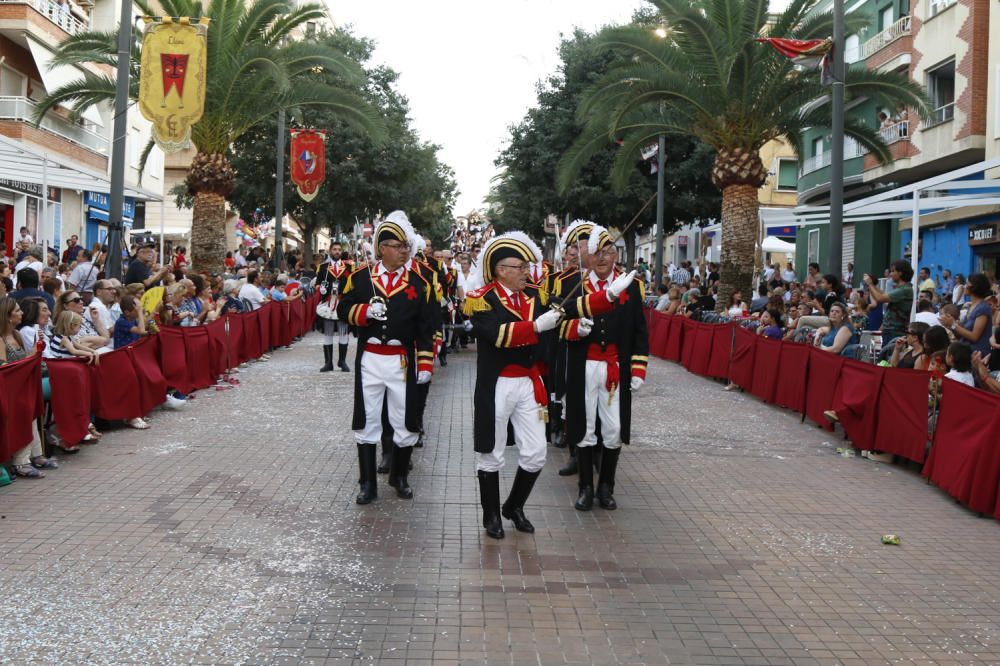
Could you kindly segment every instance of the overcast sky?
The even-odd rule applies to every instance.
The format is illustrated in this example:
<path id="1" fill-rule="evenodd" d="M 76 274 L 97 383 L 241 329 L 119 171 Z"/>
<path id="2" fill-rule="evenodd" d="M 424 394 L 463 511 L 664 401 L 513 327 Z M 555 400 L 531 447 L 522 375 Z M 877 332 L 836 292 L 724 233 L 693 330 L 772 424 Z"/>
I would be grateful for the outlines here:
<path id="1" fill-rule="evenodd" d="M 398 0 L 326 0 L 335 25 L 353 24 L 356 34 L 376 40 L 375 62 L 384 62 L 400 73 L 399 90 L 409 98 L 413 120 L 423 139 L 442 145 L 441 158 L 455 170 L 460 193 L 455 212 L 462 215 L 481 205 L 498 170 L 492 164 L 508 135 L 508 125 L 518 122 L 535 102 L 535 83 L 555 71 L 559 63 L 557 52 L 561 34 L 569 34 L 575 26 L 591 30 L 610 23 L 626 23 L 644 0 L 435 0 L 426 3 Z"/>

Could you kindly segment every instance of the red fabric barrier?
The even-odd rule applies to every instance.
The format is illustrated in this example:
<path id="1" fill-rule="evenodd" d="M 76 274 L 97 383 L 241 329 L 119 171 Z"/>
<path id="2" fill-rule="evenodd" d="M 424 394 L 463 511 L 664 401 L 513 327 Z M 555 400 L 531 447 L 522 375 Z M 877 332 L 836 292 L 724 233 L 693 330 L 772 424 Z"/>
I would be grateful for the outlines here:
<path id="1" fill-rule="evenodd" d="M 37 354 L 32 357 L 24 360 L 4 365 L 0 370 L 0 429 L 0 460 L 8 460 L 18 450 L 32 442 L 32 422 L 42 415 L 44 410 L 41 382 L 41 357 Z"/>
<path id="2" fill-rule="evenodd" d="M 232 362 L 229 351 L 229 333 L 227 333 L 227 320 L 225 318 L 214 321 L 204 327 L 209 336 L 212 362 L 212 372 L 214 378 L 225 373 Z"/>
<path id="3" fill-rule="evenodd" d="M 675 315 L 667 318 L 668 322 L 668 328 L 665 352 L 664 356 L 668 360 L 680 363 L 682 355 L 684 332 L 684 325 L 687 320 L 681 316 Z"/>
<path id="4" fill-rule="evenodd" d="M 233 363 L 234 367 L 246 362 L 250 358 L 246 353 L 246 345 L 244 337 L 244 330 L 247 314 L 232 314 L 227 317 L 230 326 L 229 343 L 230 354 L 232 355 Z"/>
<path id="5" fill-rule="evenodd" d="M 258 342 L 258 353 L 254 355 L 254 359 L 266 353 L 275 344 L 272 338 L 271 315 L 271 311 L 277 306 L 272 301 L 258 310 L 259 316 L 257 320 L 259 337 Z"/>
<path id="6" fill-rule="evenodd" d="M 758 338 L 755 334 L 741 327 L 737 327 L 735 331 L 733 352 L 730 363 L 730 380 L 745 390 L 749 390 L 753 382 L 755 355 Z"/>
<path id="7" fill-rule="evenodd" d="M 812 347 L 810 351 L 808 379 L 805 404 L 805 413 L 807 417 L 828 431 L 833 431 L 833 426 L 823 417 L 823 412 L 832 408 L 842 367 L 845 361 L 844 357 Z"/>
<path id="8" fill-rule="evenodd" d="M 712 346 L 714 334 L 714 330 L 718 326 L 710 324 L 696 323 L 690 327 L 690 332 L 694 338 L 689 370 L 694 373 L 703 376 L 708 376 L 708 368 L 712 351 Z"/>
<path id="9" fill-rule="evenodd" d="M 144 416 L 139 378 L 136 374 L 128 347 L 101 355 L 98 364 L 92 366 L 94 391 L 92 401 L 93 409 L 98 417 L 108 420 L 125 420 Z"/>
<path id="10" fill-rule="evenodd" d="M 128 347 L 134 371 L 138 379 L 140 391 L 140 405 L 143 417 L 155 407 L 164 402 L 167 388 L 167 384 L 159 364 L 159 349 L 160 341 L 159 336 L 144 339 Z"/>
<path id="11" fill-rule="evenodd" d="M 287 332 L 287 320 L 288 304 L 281 302 L 277 302 L 272 304 L 268 312 L 270 328 L 270 344 L 275 347 L 282 346 L 286 344 L 285 340 Z"/>
<path id="12" fill-rule="evenodd" d="M 93 373 L 84 360 L 70 359 L 61 360 L 47 359 L 46 364 L 48 369 L 50 386 L 50 402 L 54 419 L 63 440 L 70 444 L 77 444 L 87 435 L 90 418 L 93 389 L 92 384 Z M 0 460 L 5 458 L 0 452 Z"/>
<path id="13" fill-rule="evenodd" d="M 298 337 L 304 334 L 307 330 L 305 326 L 306 301 L 299 299 L 291 303 L 289 323 L 290 331 L 290 340 Z"/>
<path id="14" fill-rule="evenodd" d="M 214 385 L 216 375 L 212 373 L 213 363 L 211 351 L 211 341 L 205 326 L 182 328 L 186 354 L 186 368 L 189 382 L 193 389 L 201 389 Z"/>
<path id="15" fill-rule="evenodd" d="M 874 449 L 897 455 L 922 464 L 926 455 L 926 443 L 928 435 L 928 393 L 929 373 L 907 369 L 887 368 L 883 374 L 879 397 L 878 418 Z"/>
<path id="16" fill-rule="evenodd" d="M 712 342 L 710 358 L 707 369 L 707 374 L 714 378 L 725 379 L 729 378 L 729 364 L 732 347 L 733 325 L 717 325 L 712 327 Z"/>
<path id="17" fill-rule="evenodd" d="M 244 360 L 248 360 L 258 358 L 262 353 L 262 343 L 260 335 L 260 321 L 262 310 L 258 310 L 242 315 L 243 328 L 242 343 L 242 356 Z"/>
<path id="18" fill-rule="evenodd" d="M 996 396 L 948 379 L 943 379 L 941 405 L 932 448 L 922 473 L 944 491 L 976 512 L 991 513 L 996 509 L 998 483 L 1000 479 L 996 439 L 1000 420 L 1000 399 Z"/>
<path id="19" fill-rule="evenodd" d="M 810 350 L 807 345 L 789 342 L 783 342 L 781 347 L 780 360 L 780 375 L 777 381 L 773 398 L 776 405 L 791 409 L 799 413 L 804 413 Z"/>
<path id="20" fill-rule="evenodd" d="M 649 319 L 649 348 L 651 354 L 662 358 L 666 358 L 666 352 L 667 340 L 670 333 L 672 318 L 666 316 L 659 312 L 653 311 Z"/>
<path id="21" fill-rule="evenodd" d="M 885 368 L 846 359 L 842 367 L 833 405 L 842 426 L 855 447 L 864 450 L 875 450 L 875 437 L 879 412 L 878 401 Z"/>
<path id="22" fill-rule="evenodd" d="M 681 331 L 681 363 L 687 370 L 691 370 L 697 332 L 697 323 L 682 317 L 679 321 L 680 326 L 675 325 L 673 334 L 676 335 L 677 331 Z"/>
<path id="23" fill-rule="evenodd" d="M 178 327 L 166 326 L 160 328 L 159 334 L 160 368 L 168 386 L 186 394 L 194 389 L 187 368 L 187 352 L 182 330 Z"/>
<path id="24" fill-rule="evenodd" d="M 765 402 L 773 402 L 779 376 L 782 342 L 758 336 L 753 369 L 753 379 L 750 392 Z"/>

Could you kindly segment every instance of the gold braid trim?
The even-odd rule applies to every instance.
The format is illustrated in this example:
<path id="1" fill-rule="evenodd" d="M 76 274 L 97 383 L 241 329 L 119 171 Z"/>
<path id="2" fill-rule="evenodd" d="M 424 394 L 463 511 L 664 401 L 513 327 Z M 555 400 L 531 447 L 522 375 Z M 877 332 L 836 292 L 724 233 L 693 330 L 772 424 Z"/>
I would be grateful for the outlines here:
<path id="1" fill-rule="evenodd" d="M 463 310 L 464 314 L 468 316 L 471 316 L 477 312 L 483 312 L 490 311 L 492 308 L 486 300 L 485 296 L 473 297 L 467 296 L 465 302 Z"/>

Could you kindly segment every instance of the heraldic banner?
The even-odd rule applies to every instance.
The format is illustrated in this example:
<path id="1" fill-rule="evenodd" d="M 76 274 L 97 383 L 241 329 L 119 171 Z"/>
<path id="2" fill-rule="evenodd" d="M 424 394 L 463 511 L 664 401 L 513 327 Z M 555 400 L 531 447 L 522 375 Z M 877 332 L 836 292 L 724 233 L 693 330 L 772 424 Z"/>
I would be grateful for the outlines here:
<path id="1" fill-rule="evenodd" d="M 145 32 L 141 53 L 139 104 L 142 115 L 153 124 L 153 138 L 165 153 L 181 151 L 190 141 L 191 127 L 203 116 L 207 81 L 207 34 L 209 19 L 203 18 L 195 24 L 186 16 L 175 21 L 170 17 L 163 17 Z"/>
<path id="2" fill-rule="evenodd" d="M 300 197 L 307 202 L 312 200 L 317 196 L 319 188 L 325 179 L 325 153 L 326 131 L 310 129 L 291 129 L 290 153 L 291 151 L 290 170 L 291 181 L 295 184 Z"/>

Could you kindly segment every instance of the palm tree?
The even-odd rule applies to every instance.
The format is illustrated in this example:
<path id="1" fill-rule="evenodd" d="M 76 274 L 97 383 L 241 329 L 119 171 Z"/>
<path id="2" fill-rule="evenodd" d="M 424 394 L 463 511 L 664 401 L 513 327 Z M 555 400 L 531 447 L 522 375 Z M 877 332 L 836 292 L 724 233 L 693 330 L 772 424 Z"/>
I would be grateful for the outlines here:
<path id="1" fill-rule="evenodd" d="M 816 71 L 799 71 L 790 60 L 756 40 L 761 36 L 806 39 L 824 38 L 832 33 L 832 14 L 814 12 L 820 0 L 795 0 L 777 17 L 768 13 L 768 0 L 648 0 L 656 7 L 660 24 L 616 27 L 602 32 L 599 42 L 618 57 L 607 75 L 587 92 L 577 112 L 587 127 L 560 162 L 556 184 L 565 191 L 589 159 L 612 139 L 621 143 L 613 168 L 614 182 L 622 187 L 635 167 L 640 148 L 656 141 L 660 134 L 693 136 L 716 149 L 711 179 L 722 192 L 722 268 L 718 303 L 725 304 L 734 289 L 748 293 L 753 274 L 755 241 L 759 222 L 758 190 L 769 175 L 758 150 L 769 141 L 785 136 L 802 155 L 802 132 L 811 127 L 830 127 L 829 93 Z M 910 107 L 925 117 L 930 107 L 922 90 L 902 74 L 869 70 L 860 63 L 850 67 L 845 82 L 846 100 L 866 98 L 888 108 Z M 892 159 L 877 129 L 856 117 L 847 116 L 844 130 L 882 162 Z M 849 15 L 846 20 L 848 34 L 869 23 L 866 16 Z"/>
<path id="2" fill-rule="evenodd" d="M 334 71 L 346 81 L 364 81 L 364 73 L 356 62 L 319 41 L 290 40 L 293 31 L 325 15 L 319 4 L 298 5 L 292 0 L 163 0 L 155 8 L 145 0 L 134 0 L 147 15 L 209 17 L 206 99 L 203 118 L 192 127 L 191 141 L 196 151 L 185 182 L 193 200 L 193 220 L 190 245 L 196 270 L 214 270 L 221 267 L 225 253 L 225 199 L 234 187 L 234 173 L 226 156 L 235 140 L 255 125 L 273 119 L 278 110 L 307 106 L 324 106 L 338 112 L 344 120 L 380 138 L 383 124 L 376 110 L 356 94 L 327 83 L 322 70 Z M 33 120 L 38 123 L 53 106 L 72 104 L 75 114 L 92 105 L 115 100 L 115 80 L 114 75 L 87 73 L 84 79 L 66 84 L 51 92 L 38 106 Z M 55 53 L 54 62 L 61 64 L 95 64 L 114 70 L 117 66 L 117 35 L 112 32 L 86 32 L 67 38 Z M 130 99 L 138 99 L 140 44 L 136 43 L 131 56 Z M 142 168 L 154 144 L 150 140 L 141 156 Z"/>

